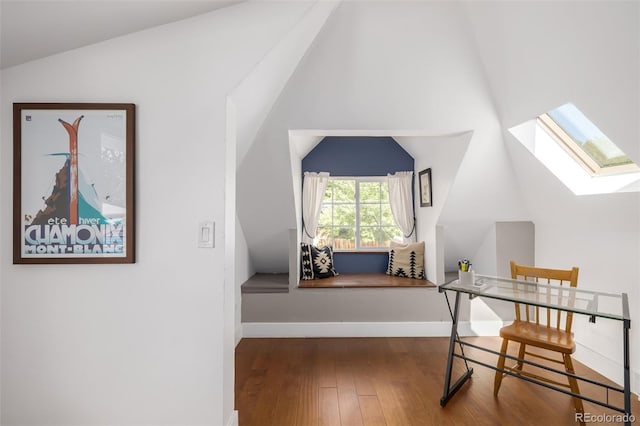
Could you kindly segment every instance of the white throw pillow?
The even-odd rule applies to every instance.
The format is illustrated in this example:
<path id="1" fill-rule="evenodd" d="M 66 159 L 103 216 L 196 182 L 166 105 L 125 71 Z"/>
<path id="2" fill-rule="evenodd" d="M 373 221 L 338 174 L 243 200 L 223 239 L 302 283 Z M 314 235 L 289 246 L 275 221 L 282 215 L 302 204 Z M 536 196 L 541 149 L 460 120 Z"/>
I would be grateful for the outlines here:
<path id="1" fill-rule="evenodd" d="M 410 244 L 401 244 L 392 241 L 389 253 L 389 260 L 387 272 L 388 275 L 411 278 L 422 279 L 426 279 L 424 268 L 424 258 L 425 246 L 424 241 Z"/>

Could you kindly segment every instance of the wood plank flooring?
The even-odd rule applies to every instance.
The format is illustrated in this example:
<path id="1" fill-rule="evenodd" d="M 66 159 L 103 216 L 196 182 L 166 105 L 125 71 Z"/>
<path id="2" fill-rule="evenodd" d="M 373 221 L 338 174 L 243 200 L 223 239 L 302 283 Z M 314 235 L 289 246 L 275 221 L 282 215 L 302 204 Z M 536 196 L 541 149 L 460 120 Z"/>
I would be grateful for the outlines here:
<path id="1" fill-rule="evenodd" d="M 388 426 L 471 425 L 575 425 L 572 401 L 569 396 L 511 377 L 504 379 L 498 398 L 493 397 L 494 370 L 471 364 L 474 369 L 473 376 L 443 409 L 440 405 L 449 338 L 319 338 L 315 339 L 242 339 L 236 350 L 236 408 L 239 412 L 239 426 L 322 426 L 326 425 L 357 426 L 384 425 Z M 495 366 L 495 356 L 467 346 L 465 353 Z M 499 350 L 500 339 L 490 337 L 473 337 L 468 341 Z M 614 411 L 585 402 L 585 412 L 595 415 L 618 415 Z M 581 394 L 603 399 L 603 391 L 581 382 Z M 600 380 L 604 378 L 575 361 L 577 373 Z M 632 413 L 640 418 L 640 401 L 632 394 Z M 453 377 L 457 378 L 463 368 L 462 361 L 457 359 Z M 610 402 L 622 406 L 622 398 L 610 392 Z M 599 424 L 620 424 L 613 421 Z"/>

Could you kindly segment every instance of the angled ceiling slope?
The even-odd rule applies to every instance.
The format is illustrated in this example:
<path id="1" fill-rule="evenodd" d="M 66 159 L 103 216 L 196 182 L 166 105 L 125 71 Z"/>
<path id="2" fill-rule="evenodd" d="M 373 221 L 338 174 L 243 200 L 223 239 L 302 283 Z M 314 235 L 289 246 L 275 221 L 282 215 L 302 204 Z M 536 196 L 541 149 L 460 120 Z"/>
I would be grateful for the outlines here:
<path id="1" fill-rule="evenodd" d="M 244 0 L 200 0 L 196 1 L 156 0 L 145 1 L 135 0 L 111 1 L 33 1 L 1 0 L 0 5 L 0 68 L 5 68 L 131 33 L 191 17 L 231 5 L 239 3 Z"/>
<path id="2" fill-rule="evenodd" d="M 237 133 L 236 138 L 236 166 L 240 165 L 256 140 L 257 135 L 262 125 L 267 118 L 272 108 L 302 59 L 340 2 L 320 1 L 318 2 L 306 2 L 307 6 L 299 21 L 280 41 L 255 67 L 229 95 L 228 99 L 234 104 Z"/>

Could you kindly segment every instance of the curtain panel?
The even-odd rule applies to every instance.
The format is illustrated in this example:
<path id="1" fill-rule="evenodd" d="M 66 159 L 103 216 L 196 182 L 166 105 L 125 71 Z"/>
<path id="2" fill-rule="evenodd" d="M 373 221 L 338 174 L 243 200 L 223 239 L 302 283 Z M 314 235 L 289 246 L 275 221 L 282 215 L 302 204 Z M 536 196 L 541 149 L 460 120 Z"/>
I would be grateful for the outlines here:
<path id="1" fill-rule="evenodd" d="M 394 174 L 388 174 L 388 183 L 390 203 L 391 209 L 396 223 L 403 233 L 405 242 L 416 242 L 415 227 L 415 221 L 413 205 L 412 187 L 413 177 L 413 171 L 401 171 Z"/>
<path id="2" fill-rule="evenodd" d="M 323 200 L 328 183 L 329 176 L 329 172 L 322 172 L 318 173 L 312 172 L 305 172 L 303 182 L 302 213 L 303 225 L 302 242 L 312 244 L 315 237 Z"/>

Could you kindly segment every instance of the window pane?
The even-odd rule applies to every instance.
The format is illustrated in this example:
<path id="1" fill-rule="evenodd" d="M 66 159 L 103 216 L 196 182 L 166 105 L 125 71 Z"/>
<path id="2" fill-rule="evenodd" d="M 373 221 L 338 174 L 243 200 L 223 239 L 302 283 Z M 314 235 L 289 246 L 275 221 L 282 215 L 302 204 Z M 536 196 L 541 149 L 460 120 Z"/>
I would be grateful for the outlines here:
<path id="1" fill-rule="evenodd" d="M 361 248 L 376 248 L 380 247 L 379 241 L 380 233 L 380 227 L 362 227 L 361 225 L 360 232 L 360 244 Z"/>
<path id="2" fill-rule="evenodd" d="M 326 188 L 324 197 L 323 202 L 324 203 L 330 203 L 332 202 L 333 186 L 333 182 L 331 181 L 329 181 Z"/>
<path id="3" fill-rule="evenodd" d="M 332 180 L 333 188 L 334 202 L 355 202 L 355 180 Z"/>
<path id="4" fill-rule="evenodd" d="M 388 203 L 389 201 L 389 197 L 388 186 L 387 182 L 382 182 L 381 185 L 381 201 L 384 203 Z"/>
<path id="5" fill-rule="evenodd" d="M 381 221 L 382 225 L 392 226 L 396 226 L 395 220 L 392 213 L 390 205 L 387 203 L 388 204 L 383 204 L 381 207 Z"/>
<path id="6" fill-rule="evenodd" d="M 547 113 L 573 140 L 587 155 L 597 163 L 599 167 L 608 167 L 629 164 L 634 162 L 621 150 L 596 126 L 579 110 L 572 103 L 567 103 Z"/>
<path id="7" fill-rule="evenodd" d="M 403 235 L 398 227 L 382 227 L 381 232 L 382 236 L 381 237 L 381 246 L 386 247 L 390 247 L 390 241 L 394 240 L 397 242 L 403 242 Z"/>
<path id="8" fill-rule="evenodd" d="M 327 205 L 323 205 L 321 209 L 318 225 L 319 226 L 325 226 L 330 227 L 332 224 L 332 208 L 331 204 Z"/>
<path id="9" fill-rule="evenodd" d="M 355 227 L 355 204 L 350 205 L 334 205 L 333 220 L 333 224 L 336 226 L 346 226 Z"/>
<path id="10" fill-rule="evenodd" d="M 380 204 L 360 204 L 360 226 L 380 226 Z"/>
<path id="11" fill-rule="evenodd" d="M 360 182 L 359 187 L 359 199 L 361 203 L 379 203 L 380 197 L 380 182 Z"/>
<path id="12" fill-rule="evenodd" d="M 376 226 L 377 227 L 368 227 L 360 226 L 360 248 L 376 248 L 380 247 L 380 228 Z"/>
<path id="13" fill-rule="evenodd" d="M 336 227 L 334 230 L 334 236 L 333 245 L 334 249 L 355 249 L 356 246 L 355 241 L 355 228 L 340 227 Z"/>
<path id="14" fill-rule="evenodd" d="M 331 228 L 325 227 L 318 227 L 316 231 L 316 236 L 314 239 L 314 245 L 320 247 L 330 245 L 332 245 Z"/>

